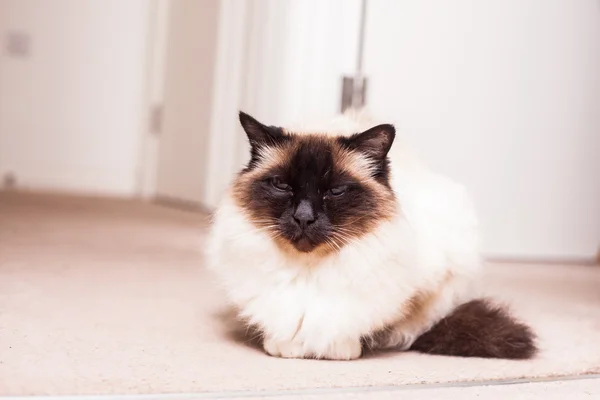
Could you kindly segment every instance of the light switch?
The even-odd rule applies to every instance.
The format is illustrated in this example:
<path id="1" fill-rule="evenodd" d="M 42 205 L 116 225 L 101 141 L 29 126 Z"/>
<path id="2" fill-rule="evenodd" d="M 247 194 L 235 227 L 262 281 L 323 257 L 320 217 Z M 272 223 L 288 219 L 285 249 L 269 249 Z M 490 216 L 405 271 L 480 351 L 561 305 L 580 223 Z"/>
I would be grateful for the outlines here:
<path id="1" fill-rule="evenodd" d="M 10 57 L 24 58 L 28 57 L 30 53 L 31 49 L 31 38 L 27 33 L 23 32 L 8 32 L 5 45 L 7 53 Z"/>

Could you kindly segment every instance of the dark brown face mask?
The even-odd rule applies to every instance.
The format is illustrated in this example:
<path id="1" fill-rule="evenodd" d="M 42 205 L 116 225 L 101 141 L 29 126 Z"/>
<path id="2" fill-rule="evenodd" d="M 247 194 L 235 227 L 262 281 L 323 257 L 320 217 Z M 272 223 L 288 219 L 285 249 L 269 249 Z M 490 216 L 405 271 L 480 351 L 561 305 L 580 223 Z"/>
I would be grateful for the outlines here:
<path id="1" fill-rule="evenodd" d="M 394 138 L 394 128 L 390 125 L 381 125 L 349 137 L 287 133 L 282 128 L 264 125 L 242 112 L 239 119 L 248 136 L 251 147 L 251 159 L 236 183 L 237 201 L 256 224 L 269 227 L 277 238 L 286 242 L 300 252 L 310 252 L 323 245 L 338 249 L 348 241 L 370 231 L 371 225 L 383 217 L 381 203 L 394 198 L 389 185 L 389 163 L 387 155 Z M 370 174 L 366 176 L 364 171 L 354 171 L 348 154 L 368 160 Z M 263 156 L 268 149 L 276 148 L 277 160 L 263 161 Z"/>

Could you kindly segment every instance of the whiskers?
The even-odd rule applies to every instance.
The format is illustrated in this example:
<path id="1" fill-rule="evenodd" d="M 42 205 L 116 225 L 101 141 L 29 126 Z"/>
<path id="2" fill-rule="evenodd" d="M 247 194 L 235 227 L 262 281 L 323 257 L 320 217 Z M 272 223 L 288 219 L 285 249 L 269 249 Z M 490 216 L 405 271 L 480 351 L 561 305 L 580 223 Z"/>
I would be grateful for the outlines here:
<path id="1" fill-rule="evenodd" d="M 350 226 L 368 217 L 372 217 L 372 215 L 370 214 L 363 214 L 339 226 L 340 227 L 342 228 Z"/>
<path id="2" fill-rule="evenodd" d="M 264 220 L 254 220 L 253 223 L 257 225 L 239 234 L 230 236 L 229 239 L 231 241 L 236 241 L 246 239 L 252 236 L 260 234 L 266 234 L 272 241 L 282 236 L 282 233 L 278 230 L 279 224 L 274 220 L 270 220 L 266 219 Z"/>
<path id="3" fill-rule="evenodd" d="M 345 225 L 336 226 L 329 237 L 325 239 L 325 242 L 329 247 L 332 251 L 341 252 L 342 248 L 353 243 L 360 234 L 360 232 L 355 229 L 349 228 L 346 226 L 349 224 L 343 224 Z"/>

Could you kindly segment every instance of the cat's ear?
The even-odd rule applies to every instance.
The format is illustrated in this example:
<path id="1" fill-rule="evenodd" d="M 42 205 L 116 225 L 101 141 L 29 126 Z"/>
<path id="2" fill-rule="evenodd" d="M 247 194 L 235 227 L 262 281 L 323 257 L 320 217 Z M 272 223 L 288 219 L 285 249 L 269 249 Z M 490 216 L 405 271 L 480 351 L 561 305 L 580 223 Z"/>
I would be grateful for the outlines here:
<path id="1" fill-rule="evenodd" d="M 261 123 L 251 116 L 241 111 L 239 113 L 239 120 L 248 137 L 251 147 L 254 148 L 276 144 L 285 138 L 285 137 L 281 128 L 271 126 L 267 126 Z"/>
<path id="2" fill-rule="evenodd" d="M 361 133 L 355 135 L 349 138 L 349 143 L 351 147 L 364 153 L 373 158 L 381 160 L 386 157 L 391 147 L 395 137 L 395 129 L 393 125 L 387 124 L 382 124 L 369 129 Z"/>

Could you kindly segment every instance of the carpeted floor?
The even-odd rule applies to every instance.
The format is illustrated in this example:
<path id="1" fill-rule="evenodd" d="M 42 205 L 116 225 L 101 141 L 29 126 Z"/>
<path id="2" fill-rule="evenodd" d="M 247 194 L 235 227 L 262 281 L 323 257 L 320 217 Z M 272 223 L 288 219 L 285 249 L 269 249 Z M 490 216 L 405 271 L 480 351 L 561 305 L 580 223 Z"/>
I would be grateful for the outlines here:
<path id="1" fill-rule="evenodd" d="M 222 392 L 239 391 L 243 393 L 300 389 L 356 387 L 539 377 L 600 373 L 600 267 L 590 266 L 496 264 L 489 267 L 485 283 L 489 293 L 512 304 L 517 315 L 528 321 L 539 334 L 542 351 L 537 359 L 530 361 L 483 360 L 430 356 L 412 353 L 388 353 L 350 362 L 274 359 L 245 344 L 227 331 L 221 321 L 219 296 L 202 267 L 202 246 L 207 220 L 201 215 L 130 201 L 88 199 L 0 192 L 0 395 L 47 394 L 110 394 Z"/>

